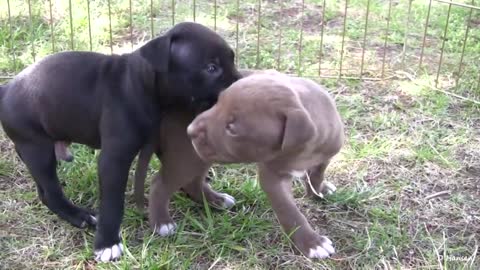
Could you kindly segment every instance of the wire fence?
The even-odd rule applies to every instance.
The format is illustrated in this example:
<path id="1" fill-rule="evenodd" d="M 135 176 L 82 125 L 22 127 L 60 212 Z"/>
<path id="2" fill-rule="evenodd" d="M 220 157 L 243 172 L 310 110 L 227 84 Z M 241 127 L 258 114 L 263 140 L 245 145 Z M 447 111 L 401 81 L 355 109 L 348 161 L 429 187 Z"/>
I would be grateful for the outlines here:
<path id="1" fill-rule="evenodd" d="M 217 0 L 212 1 L 190 0 L 139 1 L 125 0 L 47 0 L 6 0 L 1 4 L 0 57 L 0 78 L 10 78 L 25 66 L 48 54 L 65 50 L 88 50 L 109 53 L 120 53 L 132 51 L 147 40 L 160 34 L 179 21 L 196 21 L 212 28 L 223 36 L 235 49 L 237 62 L 241 67 L 272 68 L 307 77 L 373 80 L 384 80 L 397 77 L 402 72 L 433 77 L 436 86 L 443 86 L 445 81 L 466 85 L 471 89 L 480 89 L 480 8 L 474 0 L 461 1 L 437 0 L 416 1 L 410 0 L 310 0 L 263 1 Z"/>

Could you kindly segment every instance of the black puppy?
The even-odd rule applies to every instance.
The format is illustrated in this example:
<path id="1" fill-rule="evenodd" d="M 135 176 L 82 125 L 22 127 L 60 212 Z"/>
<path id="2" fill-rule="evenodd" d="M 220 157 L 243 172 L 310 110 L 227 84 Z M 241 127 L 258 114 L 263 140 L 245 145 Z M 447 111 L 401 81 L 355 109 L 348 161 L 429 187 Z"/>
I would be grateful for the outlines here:
<path id="1" fill-rule="evenodd" d="M 152 40 L 131 54 L 109 56 L 90 52 L 63 52 L 48 56 L 25 69 L 6 85 L 0 87 L 0 120 L 7 135 L 14 143 L 16 151 L 36 182 L 39 198 L 50 210 L 76 227 L 96 226 L 95 246 L 96 260 L 107 261 L 114 260 L 120 257 L 123 249 L 119 233 L 124 209 L 124 195 L 130 166 L 139 149 L 148 142 L 158 126 L 161 114 L 171 107 L 212 104 L 220 92 L 240 77 L 234 65 L 234 52 L 220 36 L 204 26 L 194 23 L 179 23 L 162 36 Z M 66 198 L 59 183 L 56 170 L 57 162 L 55 151 L 55 142 L 79 143 L 101 150 L 98 165 L 100 188 L 100 200 L 98 222 L 93 212 L 76 206 Z"/>

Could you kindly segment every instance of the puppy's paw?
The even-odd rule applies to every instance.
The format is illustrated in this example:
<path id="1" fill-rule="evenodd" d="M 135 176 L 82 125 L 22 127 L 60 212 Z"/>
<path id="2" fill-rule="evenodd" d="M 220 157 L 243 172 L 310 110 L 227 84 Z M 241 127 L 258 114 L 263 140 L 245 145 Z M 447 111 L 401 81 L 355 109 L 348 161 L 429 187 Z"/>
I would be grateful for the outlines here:
<path id="1" fill-rule="evenodd" d="M 158 226 L 155 226 L 155 233 L 163 237 L 171 235 L 175 233 L 177 226 L 175 223 L 169 223 L 165 224 L 162 224 Z"/>
<path id="2" fill-rule="evenodd" d="M 322 259 L 326 258 L 335 253 L 334 246 L 333 248 L 332 243 L 327 237 L 323 237 L 324 241 L 323 243 L 315 247 L 309 249 L 308 257 L 311 258 L 315 258 Z"/>
<path id="3" fill-rule="evenodd" d="M 85 209 L 72 205 L 68 207 L 70 208 L 61 209 L 60 216 L 67 220 L 69 223 L 78 228 L 84 229 L 88 227 L 95 227 L 97 223 L 97 220 L 93 211 Z"/>
<path id="4" fill-rule="evenodd" d="M 308 179 L 306 180 L 307 188 L 307 196 L 314 198 L 324 199 L 326 196 L 330 195 L 336 191 L 336 187 L 332 183 L 327 181 L 323 181 L 320 185 L 320 187 L 316 188 L 312 186 Z"/>
<path id="5" fill-rule="evenodd" d="M 100 249 L 95 251 L 95 260 L 101 262 L 106 262 L 115 261 L 119 259 L 123 253 L 123 245 L 122 243 L 118 243 L 108 248 Z"/>
<path id="6" fill-rule="evenodd" d="M 322 259 L 326 258 L 334 254 L 335 250 L 332 243 L 327 237 L 319 235 L 312 231 L 308 230 L 299 230 L 294 234 L 293 239 L 295 245 L 303 254 L 309 258 L 313 258 Z"/>
<path id="7" fill-rule="evenodd" d="M 336 190 L 336 189 L 335 185 L 328 181 L 323 181 L 320 187 L 320 193 L 321 193 L 325 196 L 329 195 L 335 192 Z"/>
<path id="8" fill-rule="evenodd" d="M 92 226 L 96 226 L 97 222 L 97 218 L 93 215 L 89 215 L 87 223 L 88 223 L 88 225 Z"/>
<path id="9" fill-rule="evenodd" d="M 223 203 L 221 204 L 222 208 L 228 209 L 234 206 L 236 202 L 234 197 L 226 193 L 220 193 L 220 197 L 221 195 L 223 198 Z"/>

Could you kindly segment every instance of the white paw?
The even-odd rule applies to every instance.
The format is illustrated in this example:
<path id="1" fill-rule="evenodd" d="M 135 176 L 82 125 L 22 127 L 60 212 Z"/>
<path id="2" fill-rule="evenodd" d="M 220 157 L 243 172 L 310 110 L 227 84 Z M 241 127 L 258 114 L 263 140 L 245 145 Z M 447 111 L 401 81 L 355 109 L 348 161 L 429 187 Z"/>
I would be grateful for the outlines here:
<path id="1" fill-rule="evenodd" d="M 92 215 L 88 215 L 87 220 L 88 218 L 88 221 L 84 220 L 80 225 L 81 228 L 86 228 L 88 225 L 95 226 L 97 225 L 97 221 L 96 217 Z"/>
<path id="2" fill-rule="evenodd" d="M 313 247 L 315 248 L 310 248 L 308 256 L 310 258 L 317 258 L 322 259 L 326 258 L 335 253 L 334 246 L 333 248 L 332 243 L 328 238 L 324 237 L 323 238 L 325 241 L 319 246 Z"/>
<path id="3" fill-rule="evenodd" d="M 155 228 L 155 233 L 156 233 L 162 237 L 167 236 L 174 234 L 177 226 L 175 223 L 167 223 L 169 224 L 164 224 L 159 226 Z"/>
<path id="4" fill-rule="evenodd" d="M 323 185 L 322 189 L 322 193 L 325 195 L 329 195 L 336 191 L 337 187 L 336 189 L 335 185 L 330 182 L 326 181 L 325 181 L 321 184 Z"/>
<path id="5" fill-rule="evenodd" d="M 294 170 L 289 173 L 293 176 L 291 177 L 300 178 L 301 178 L 305 176 L 306 172 L 307 171 Z"/>
<path id="6" fill-rule="evenodd" d="M 224 200 L 222 204 L 222 207 L 227 209 L 233 207 L 235 205 L 235 201 L 236 202 L 234 197 L 226 193 L 220 193 Z"/>
<path id="7" fill-rule="evenodd" d="M 120 258 L 123 252 L 123 245 L 124 244 L 121 243 L 114 245 L 111 247 L 98 250 L 95 251 L 95 259 L 96 261 L 107 262 L 116 260 Z"/>
<path id="8" fill-rule="evenodd" d="M 97 220 L 95 216 L 91 215 L 90 217 L 92 222 L 94 222 L 92 223 L 96 225 L 97 224 Z"/>

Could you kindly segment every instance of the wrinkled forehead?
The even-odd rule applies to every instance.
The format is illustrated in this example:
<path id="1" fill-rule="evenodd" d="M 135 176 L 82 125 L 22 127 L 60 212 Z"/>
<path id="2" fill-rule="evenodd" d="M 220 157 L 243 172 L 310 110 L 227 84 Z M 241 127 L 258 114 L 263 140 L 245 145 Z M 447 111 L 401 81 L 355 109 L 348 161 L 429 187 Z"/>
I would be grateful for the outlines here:
<path id="1" fill-rule="evenodd" d="M 239 106 L 245 107 L 252 104 L 253 101 L 258 100 L 258 94 L 259 92 L 257 88 L 254 84 L 245 83 L 245 79 L 240 79 L 234 83 L 220 94 L 219 101 L 222 105 Z"/>
<path id="2" fill-rule="evenodd" d="M 298 105 L 297 97 L 291 85 L 287 85 L 283 81 L 270 78 L 261 78 L 263 77 L 253 78 L 247 77 L 237 81 L 224 91 L 220 95 L 218 103 L 219 103 L 223 110 L 231 112 L 233 111 L 237 114 L 257 115 L 262 114 L 275 114 Z"/>
<path id="3" fill-rule="evenodd" d="M 230 99 L 236 99 L 246 103 L 257 101 L 256 102 L 264 103 L 267 107 L 269 102 L 277 100 L 287 99 L 291 99 L 294 94 L 292 89 L 282 81 L 276 79 L 275 76 L 248 76 L 237 81 L 233 84 L 225 91 L 225 95 Z"/>
<path id="4" fill-rule="evenodd" d="M 267 89 L 262 89 L 259 85 L 237 81 L 221 93 L 217 103 L 224 113 L 234 113 L 238 115 L 242 114 L 256 114 L 268 110 L 270 100 L 275 99 L 276 93 L 272 93 Z"/>

